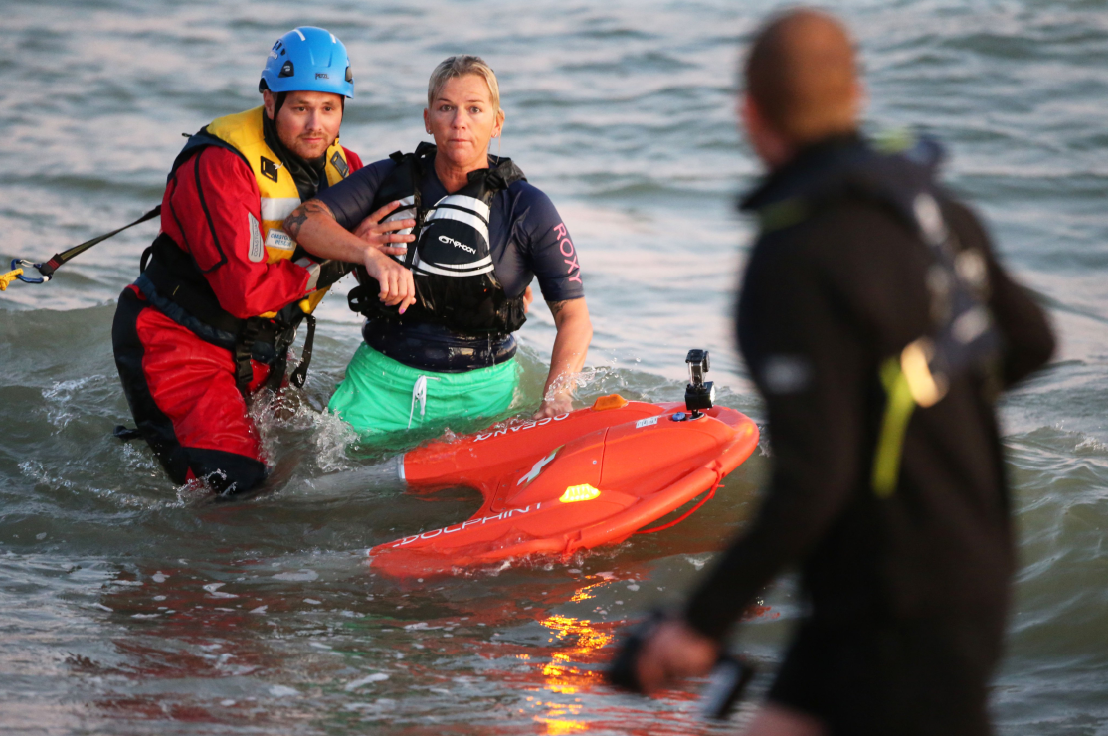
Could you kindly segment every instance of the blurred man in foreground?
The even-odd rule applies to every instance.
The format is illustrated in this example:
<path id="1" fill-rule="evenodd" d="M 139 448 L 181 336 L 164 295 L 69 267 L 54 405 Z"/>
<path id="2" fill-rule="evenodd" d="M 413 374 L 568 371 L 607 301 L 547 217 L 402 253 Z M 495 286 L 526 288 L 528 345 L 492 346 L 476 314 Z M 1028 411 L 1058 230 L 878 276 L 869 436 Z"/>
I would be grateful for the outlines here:
<path id="1" fill-rule="evenodd" d="M 739 303 L 738 334 L 741 350 L 766 404 L 775 471 L 759 512 L 695 590 L 681 616 L 657 627 L 637 659 L 637 676 L 646 691 L 710 670 L 734 621 L 764 586 L 788 565 L 799 565 L 808 607 L 750 734 L 988 734 L 987 683 L 1000 655 L 1014 561 L 1008 492 L 995 411 L 997 393 L 1046 363 L 1054 342 L 1042 310 L 1003 271 L 977 218 L 933 179 L 941 152 L 935 143 L 915 143 L 896 152 L 879 151 L 857 133 L 863 96 L 851 41 L 839 21 L 821 12 L 799 8 L 775 17 L 757 35 L 746 61 L 739 111 L 748 139 L 769 173 L 741 205 L 759 219 L 761 232 L 748 264 Z"/>

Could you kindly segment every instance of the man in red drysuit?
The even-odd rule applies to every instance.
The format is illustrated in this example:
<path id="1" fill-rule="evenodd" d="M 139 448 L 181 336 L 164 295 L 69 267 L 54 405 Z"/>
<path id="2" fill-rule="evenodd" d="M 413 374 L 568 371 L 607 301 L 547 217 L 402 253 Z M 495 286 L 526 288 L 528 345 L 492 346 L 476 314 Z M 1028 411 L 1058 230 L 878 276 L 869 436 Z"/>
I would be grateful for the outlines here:
<path id="1" fill-rule="evenodd" d="M 262 75 L 263 106 L 214 120 L 190 139 L 173 164 L 162 203 L 161 233 L 143 256 L 140 277 L 121 293 L 112 331 L 114 355 L 126 396 L 140 433 L 176 484 L 200 479 L 221 495 L 240 493 L 260 484 L 268 470 L 258 431 L 249 414 L 249 400 L 261 387 L 279 388 L 284 380 L 287 351 L 301 319 L 309 322 L 303 362 L 293 373 L 292 382 L 302 385 L 310 353 L 314 319 L 309 315 L 329 285 L 346 271 L 342 264 L 310 257 L 280 228 L 283 220 L 294 208 L 363 166 L 360 158 L 337 142 L 346 97 L 353 96 L 352 74 L 345 48 L 330 32 L 303 26 L 283 35 L 274 45 Z M 376 276 L 393 262 L 372 246 L 375 231 L 366 234 L 365 266 Z M 385 230 L 404 228 L 404 221 L 381 226 Z"/>

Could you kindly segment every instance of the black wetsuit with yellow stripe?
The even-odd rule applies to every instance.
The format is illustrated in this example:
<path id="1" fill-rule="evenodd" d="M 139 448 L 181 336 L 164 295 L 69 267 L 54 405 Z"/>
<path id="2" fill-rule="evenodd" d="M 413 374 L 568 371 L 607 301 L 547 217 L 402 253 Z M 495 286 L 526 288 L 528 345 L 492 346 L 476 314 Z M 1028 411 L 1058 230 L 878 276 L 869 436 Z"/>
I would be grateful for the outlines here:
<path id="1" fill-rule="evenodd" d="M 742 352 L 766 404 L 774 470 L 760 511 L 694 594 L 685 613 L 691 626 L 708 635 L 721 638 L 759 591 L 787 566 L 799 564 L 803 591 L 810 605 L 769 696 L 771 700 L 823 719 L 835 734 L 990 734 L 986 705 L 987 683 L 1000 655 L 1014 558 L 1008 491 L 994 403 L 998 391 L 1043 365 L 1053 350 L 1053 337 L 1042 311 L 1003 271 L 977 218 L 932 182 L 933 161 L 879 154 L 855 136 L 815 144 L 770 177 L 742 203 L 764 221 L 747 268 L 739 302 L 738 335 Z M 874 478 L 890 395 L 881 379 L 883 365 L 923 335 L 935 343 L 952 316 L 937 314 L 936 291 L 943 276 L 917 225 L 897 204 L 923 192 L 934 199 L 956 253 L 972 252 L 982 267 L 980 298 L 990 316 L 992 372 L 980 365 L 950 371 L 942 398 L 929 407 L 916 406 L 897 445 L 898 464 L 889 489 L 875 493 Z"/>

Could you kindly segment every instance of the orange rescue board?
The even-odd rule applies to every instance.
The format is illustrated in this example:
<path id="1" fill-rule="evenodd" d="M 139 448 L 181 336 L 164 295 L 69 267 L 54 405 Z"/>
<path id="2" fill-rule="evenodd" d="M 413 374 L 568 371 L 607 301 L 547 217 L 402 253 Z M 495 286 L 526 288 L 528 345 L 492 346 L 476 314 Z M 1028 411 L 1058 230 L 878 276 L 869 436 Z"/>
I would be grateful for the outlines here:
<path id="1" fill-rule="evenodd" d="M 693 420 L 683 404 L 629 402 L 616 395 L 599 398 L 592 408 L 510 427 L 494 428 L 450 442 L 434 442 L 403 455 L 399 470 L 410 489 L 422 493 L 461 485 L 479 490 L 485 502 L 469 520 L 377 545 L 368 551 L 371 567 L 396 577 L 422 576 L 534 554 L 568 556 L 580 549 L 622 541 L 638 530 L 716 486 L 723 477 L 747 459 L 757 445 L 760 433 L 752 420 L 733 409 L 715 406 Z"/>

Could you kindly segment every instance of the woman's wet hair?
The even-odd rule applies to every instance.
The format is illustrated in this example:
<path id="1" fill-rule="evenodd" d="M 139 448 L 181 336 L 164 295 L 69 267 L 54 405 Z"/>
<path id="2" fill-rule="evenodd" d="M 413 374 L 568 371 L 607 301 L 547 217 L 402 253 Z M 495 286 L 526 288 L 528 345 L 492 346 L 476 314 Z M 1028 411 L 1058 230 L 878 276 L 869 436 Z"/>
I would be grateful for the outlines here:
<path id="1" fill-rule="evenodd" d="M 500 109 L 500 101 L 498 83 L 494 72 L 480 57 L 469 55 L 460 55 L 447 58 L 436 67 L 430 78 L 428 88 L 428 107 L 432 106 L 436 98 L 450 80 L 472 74 L 482 77 L 486 82 L 489 89 L 494 112 Z"/>

